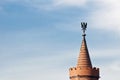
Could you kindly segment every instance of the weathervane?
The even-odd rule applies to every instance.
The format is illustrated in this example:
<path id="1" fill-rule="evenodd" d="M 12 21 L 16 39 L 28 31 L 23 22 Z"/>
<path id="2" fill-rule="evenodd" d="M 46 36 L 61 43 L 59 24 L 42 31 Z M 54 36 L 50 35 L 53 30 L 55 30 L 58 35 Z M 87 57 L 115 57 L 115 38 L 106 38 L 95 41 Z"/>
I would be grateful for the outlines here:
<path id="1" fill-rule="evenodd" d="M 85 32 L 87 27 L 87 23 L 83 22 L 81 22 L 81 27 L 83 31 L 83 36 L 86 36 Z"/>

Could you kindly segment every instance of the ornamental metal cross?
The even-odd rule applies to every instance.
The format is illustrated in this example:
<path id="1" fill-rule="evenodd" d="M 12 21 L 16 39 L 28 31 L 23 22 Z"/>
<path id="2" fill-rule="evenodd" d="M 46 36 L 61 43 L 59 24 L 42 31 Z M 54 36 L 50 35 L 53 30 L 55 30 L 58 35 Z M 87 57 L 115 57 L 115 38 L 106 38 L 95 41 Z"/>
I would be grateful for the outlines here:
<path id="1" fill-rule="evenodd" d="M 85 35 L 85 32 L 87 27 L 87 23 L 83 22 L 81 22 L 81 27 L 83 31 L 83 35 Z"/>

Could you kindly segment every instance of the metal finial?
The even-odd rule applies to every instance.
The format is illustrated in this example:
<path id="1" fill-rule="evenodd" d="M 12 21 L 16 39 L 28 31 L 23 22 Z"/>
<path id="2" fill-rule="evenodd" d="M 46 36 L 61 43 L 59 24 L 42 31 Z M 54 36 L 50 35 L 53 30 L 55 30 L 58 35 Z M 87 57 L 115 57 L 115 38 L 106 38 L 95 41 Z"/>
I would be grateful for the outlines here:
<path id="1" fill-rule="evenodd" d="M 87 27 L 87 23 L 83 22 L 81 22 L 81 27 L 83 31 L 83 36 L 86 36 L 85 32 Z"/>

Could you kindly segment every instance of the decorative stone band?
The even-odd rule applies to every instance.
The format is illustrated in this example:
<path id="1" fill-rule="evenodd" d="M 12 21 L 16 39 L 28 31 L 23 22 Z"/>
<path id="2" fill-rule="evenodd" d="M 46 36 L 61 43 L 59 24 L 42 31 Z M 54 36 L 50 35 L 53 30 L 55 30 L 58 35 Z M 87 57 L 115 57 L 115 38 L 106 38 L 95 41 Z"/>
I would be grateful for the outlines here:
<path id="1" fill-rule="evenodd" d="M 99 76 L 95 76 L 83 75 L 80 75 L 76 76 L 71 76 L 70 79 L 75 78 L 95 78 L 99 79 L 100 77 Z"/>

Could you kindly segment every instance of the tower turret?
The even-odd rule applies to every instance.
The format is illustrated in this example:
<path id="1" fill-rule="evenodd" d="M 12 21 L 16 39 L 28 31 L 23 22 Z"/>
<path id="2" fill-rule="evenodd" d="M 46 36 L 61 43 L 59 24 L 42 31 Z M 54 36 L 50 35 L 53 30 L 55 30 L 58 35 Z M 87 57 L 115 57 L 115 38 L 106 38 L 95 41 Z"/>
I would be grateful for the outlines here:
<path id="1" fill-rule="evenodd" d="M 86 41 L 85 36 L 86 36 L 85 31 L 87 27 L 87 23 L 82 22 L 81 25 L 83 32 L 83 36 L 82 34 L 83 38 L 80 50 L 80 54 L 79 54 L 77 66 L 69 69 L 70 79 L 71 80 L 98 80 L 99 78 L 99 68 L 93 67 L 92 66 L 91 59 L 90 61 L 89 51 L 88 50 Z"/>

